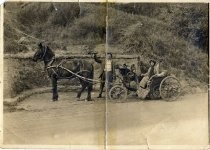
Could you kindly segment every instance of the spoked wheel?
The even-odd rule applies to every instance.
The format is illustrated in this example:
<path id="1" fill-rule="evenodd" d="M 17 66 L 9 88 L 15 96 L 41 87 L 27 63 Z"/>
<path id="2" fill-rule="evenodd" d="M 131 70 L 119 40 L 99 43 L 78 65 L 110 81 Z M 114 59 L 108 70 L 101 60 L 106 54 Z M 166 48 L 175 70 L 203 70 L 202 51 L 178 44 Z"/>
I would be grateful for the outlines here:
<path id="1" fill-rule="evenodd" d="M 131 80 L 130 80 L 129 76 L 125 75 L 127 76 L 123 76 L 123 83 L 127 86 L 129 87 L 130 85 Z"/>
<path id="2" fill-rule="evenodd" d="M 160 94 L 161 98 L 165 99 L 169 101 L 175 100 L 180 94 L 181 85 L 177 78 L 176 78 L 172 76 L 169 76 L 165 78 L 161 81 L 159 91 L 160 89 Z"/>
<path id="3" fill-rule="evenodd" d="M 150 92 L 149 97 L 152 99 L 160 99 L 160 89 L 159 91 L 160 87 L 159 89 L 160 85 L 157 84 L 155 85 L 150 88 Z"/>
<path id="4" fill-rule="evenodd" d="M 125 87 L 118 85 L 116 85 L 112 87 L 109 92 L 109 98 L 112 99 L 117 100 L 126 99 L 127 97 L 127 89 Z"/>

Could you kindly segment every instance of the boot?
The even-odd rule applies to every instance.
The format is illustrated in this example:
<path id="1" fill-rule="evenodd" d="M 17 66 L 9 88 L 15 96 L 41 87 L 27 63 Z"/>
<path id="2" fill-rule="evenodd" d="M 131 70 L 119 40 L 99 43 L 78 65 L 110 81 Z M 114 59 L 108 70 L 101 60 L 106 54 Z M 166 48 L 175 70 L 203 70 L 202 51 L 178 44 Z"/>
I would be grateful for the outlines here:
<path id="1" fill-rule="evenodd" d="M 102 98 L 102 94 L 98 94 L 100 95 L 96 98 Z"/>

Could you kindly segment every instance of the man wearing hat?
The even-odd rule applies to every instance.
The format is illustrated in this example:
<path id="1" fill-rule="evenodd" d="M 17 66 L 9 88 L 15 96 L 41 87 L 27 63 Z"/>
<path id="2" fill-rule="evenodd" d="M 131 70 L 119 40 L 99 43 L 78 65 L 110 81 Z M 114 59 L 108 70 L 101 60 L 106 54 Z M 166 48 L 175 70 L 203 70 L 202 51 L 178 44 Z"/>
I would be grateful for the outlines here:
<path id="1" fill-rule="evenodd" d="M 102 60 L 97 57 L 95 53 L 94 54 L 94 59 L 96 62 L 101 64 L 100 72 L 99 73 L 99 77 L 101 80 L 100 86 L 100 90 L 98 98 L 101 98 L 102 97 L 102 93 L 105 85 L 105 82 L 107 82 L 107 90 L 108 92 L 111 88 L 113 79 L 113 69 L 114 71 L 113 66 L 112 57 L 112 53 L 107 53 L 106 55 L 106 59 L 104 59 Z"/>
<path id="2" fill-rule="evenodd" d="M 140 75 L 143 76 L 142 80 L 141 80 L 139 85 L 141 86 L 139 87 L 146 88 L 147 83 L 152 76 L 158 73 L 156 69 L 155 70 L 156 61 L 151 59 L 149 62 L 150 66 L 148 70 L 145 74 Z"/>

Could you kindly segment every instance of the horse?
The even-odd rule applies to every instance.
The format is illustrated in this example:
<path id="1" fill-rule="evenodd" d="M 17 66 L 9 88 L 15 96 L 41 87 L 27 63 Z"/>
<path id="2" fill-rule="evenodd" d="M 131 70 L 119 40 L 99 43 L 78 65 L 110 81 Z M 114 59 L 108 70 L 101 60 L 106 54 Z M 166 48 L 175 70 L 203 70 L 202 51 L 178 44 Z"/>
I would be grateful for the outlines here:
<path id="1" fill-rule="evenodd" d="M 65 59 L 65 61 L 58 62 L 55 58 L 55 55 L 51 48 L 47 46 L 42 45 L 42 43 L 38 43 L 38 49 L 35 53 L 33 57 L 33 61 L 36 62 L 39 60 L 44 62 L 44 67 L 47 72 L 49 77 L 51 78 L 52 88 L 52 101 L 56 101 L 58 100 L 57 81 L 60 79 L 72 79 L 77 77 L 82 87 L 81 88 L 77 94 L 76 98 L 79 100 L 83 91 L 87 88 L 88 92 L 86 100 L 91 102 L 91 93 L 93 88 L 93 84 L 92 82 L 94 74 L 94 69 L 93 64 L 90 63 L 84 60 L 69 60 Z"/>

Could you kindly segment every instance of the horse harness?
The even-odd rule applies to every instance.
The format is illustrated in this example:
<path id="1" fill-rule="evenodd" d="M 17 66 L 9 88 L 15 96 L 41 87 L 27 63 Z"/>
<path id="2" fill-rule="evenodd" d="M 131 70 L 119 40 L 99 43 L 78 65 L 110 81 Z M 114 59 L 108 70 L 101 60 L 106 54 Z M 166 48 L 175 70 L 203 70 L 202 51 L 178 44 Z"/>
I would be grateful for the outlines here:
<path id="1" fill-rule="evenodd" d="M 41 58 L 41 60 L 44 60 L 44 58 L 47 52 L 47 46 L 44 46 L 44 52 Z"/>
<path id="2" fill-rule="evenodd" d="M 54 74 L 55 74 L 57 78 L 64 79 L 69 79 L 76 78 L 81 79 L 87 82 L 91 83 L 96 82 L 93 84 L 101 83 L 101 80 L 96 80 L 88 78 L 85 77 L 80 75 L 80 73 L 85 72 L 91 73 L 89 72 L 91 71 L 85 70 L 81 70 L 82 69 L 78 66 L 76 67 L 80 68 L 80 70 L 73 71 L 67 68 L 62 66 L 62 64 L 66 62 L 66 58 L 64 61 L 60 61 L 62 62 L 58 65 L 54 66 L 50 65 L 54 62 L 54 59 L 51 61 L 50 62 L 46 69 L 47 70 L 51 69 Z M 70 77 L 67 77 L 63 78 L 59 77 L 59 73 L 55 70 L 59 70 L 58 68 L 62 69 L 63 70 L 67 71 L 72 74 Z M 82 68 L 84 68 L 84 64 L 82 62 Z M 78 63 L 81 65 L 81 62 Z M 105 82 L 107 83 L 107 81 L 102 81 Z M 112 82 L 111 84 L 113 84 Z"/>
<path id="3" fill-rule="evenodd" d="M 75 70 L 74 71 L 62 66 L 66 61 L 66 58 L 65 60 L 60 62 L 58 65 L 54 65 L 54 66 L 52 65 L 55 59 L 54 57 L 48 64 L 46 68 L 47 72 L 48 70 L 52 70 L 53 74 L 55 74 L 57 78 L 70 79 L 71 79 L 75 77 L 79 78 L 83 80 L 86 80 L 90 82 L 91 81 L 92 83 L 92 79 L 89 79 L 84 77 L 80 75 L 80 73 L 85 72 L 86 72 L 90 73 L 91 72 L 87 70 L 83 70 L 84 68 L 84 63 L 80 62 L 78 62 Z M 59 72 L 63 72 L 62 71 L 64 70 L 70 73 L 72 75 L 68 77 L 60 77 Z M 58 71 L 55 70 L 58 70 L 61 69 L 58 73 Z M 80 66 L 81 64 L 82 66 L 82 67 Z"/>

